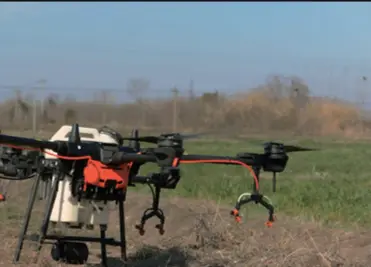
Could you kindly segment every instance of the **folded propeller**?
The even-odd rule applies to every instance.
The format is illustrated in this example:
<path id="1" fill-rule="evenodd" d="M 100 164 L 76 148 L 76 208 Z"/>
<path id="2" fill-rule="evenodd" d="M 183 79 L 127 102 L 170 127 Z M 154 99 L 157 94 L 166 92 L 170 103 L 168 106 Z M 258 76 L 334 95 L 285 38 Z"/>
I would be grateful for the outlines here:
<path id="1" fill-rule="evenodd" d="M 122 140 L 125 140 L 143 142 L 152 143 L 156 144 L 164 140 L 177 140 L 181 141 L 187 139 L 191 139 L 199 137 L 203 135 L 205 135 L 205 133 L 193 134 L 170 133 L 165 133 L 167 134 L 162 134 L 158 136 L 151 136 L 131 137 L 123 137 Z"/>

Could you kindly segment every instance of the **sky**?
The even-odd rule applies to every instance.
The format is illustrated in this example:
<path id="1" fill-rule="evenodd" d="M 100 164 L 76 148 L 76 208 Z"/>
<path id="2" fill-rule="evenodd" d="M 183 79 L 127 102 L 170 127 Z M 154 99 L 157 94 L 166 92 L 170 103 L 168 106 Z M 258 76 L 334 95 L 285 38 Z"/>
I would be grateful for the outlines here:
<path id="1" fill-rule="evenodd" d="M 313 94 L 335 95 L 347 98 L 358 97 L 354 90 L 367 90 L 369 82 L 360 80 L 371 73 L 371 3 L 367 2 L 244 2 L 180 2 L 176 3 L 114 2 L 43 2 L 0 2 L 0 90 L 4 91 L 17 85 L 27 89 L 41 79 L 46 80 L 45 88 L 55 93 L 66 94 L 88 94 L 99 89 L 110 89 L 118 93 L 126 91 L 128 80 L 137 78 L 149 80 L 151 94 L 167 94 L 174 85 L 182 91 L 188 91 L 192 79 L 195 93 L 214 90 L 227 91 L 241 91 L 262 84 L 270 75 L 297 75 L 308 83 Z"/>

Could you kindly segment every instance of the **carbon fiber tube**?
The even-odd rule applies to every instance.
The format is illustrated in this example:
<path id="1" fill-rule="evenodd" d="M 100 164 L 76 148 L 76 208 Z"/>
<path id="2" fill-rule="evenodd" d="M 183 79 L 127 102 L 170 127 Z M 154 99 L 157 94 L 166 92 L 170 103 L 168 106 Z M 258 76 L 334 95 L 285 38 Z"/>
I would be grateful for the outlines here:
<path id="1" fill-rule="evenodd" d="M 201 160 L 199 161 L 206 160 L 214 160 L 219 161 L 217 160 L 221 160 L 224 162 L 216 162 L 211 164 L 237 165 L 238 165 L 235 161 L 243 162 L 244 163 L 251 166 L 262 164 L 257 160 L 253 159 L 248 159 L 236 157 L 223 156 L 207 155 L 183 155 L 181 159 L 183 161 L 194 161 Z"/>
<path id="2" fill-rule="evenodd" d="M 155 156 L 153 155 L 146 155 L 131 153 L 118 152 L 114 154 L 109 162 L 111 164 L 119 164 L 131 162 L 143 163 L 150 162 L 157 162 L 157 160 Z"/>
<path id="3" fill-rule="evenodd" d="M 45 149 L 49 149 L 57 152 L 59 147 L 59 144 L 55 142 L 45 141 L 41 141 L 30 138 L 19 137 L 0 134 L 0 144 L 6 144 L 18 146 L 23 146 L 35 148 Z"/>

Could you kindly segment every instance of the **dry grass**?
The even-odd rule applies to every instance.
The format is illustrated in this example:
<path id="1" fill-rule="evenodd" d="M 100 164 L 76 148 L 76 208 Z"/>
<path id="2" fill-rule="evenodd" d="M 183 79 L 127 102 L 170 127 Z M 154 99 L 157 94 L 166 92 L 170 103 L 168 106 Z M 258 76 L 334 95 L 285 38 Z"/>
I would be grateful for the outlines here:
<path id="1" fill-rule="evenodd" d="M 243 224 L 237 226 L 229 216 L 229 209 L 210 201 L 200 201 L 178 198 L 167 199 L 162 202 L 162 206 L 167 215 L 166 232 L 164 236 L 159 236 L 154 228 L 155 221 L 150 221 L 146 226 L 147 232 L 145 236 L 140 237 L 132 225 L 139 219 L 140 211 L 151 205 L 147 196 L 132 193 L 127 202 L 127 212 L 128 248 L 131 267 L 163 267 L 167 266 L 180 267 L 216 267 L 233 266 L 237 267 L 254 266 L 270 266 L 274 267 L 299 266 L 369 266 L 369 250 L 371 246 L 371 238 L 370 233 L 355 232 L 347 232 L 342 230 L 326 229 L 315 223 L 307 222 L 281 217 L 273 229 L 264 228 L 264 221 L 261 217 L 245 218 Z M 0 249 L 2 266 L 13 266 L 10 262 L 15 243 L 20 216 L 9 217 L 0 231 L 0 236 L 7 245 Z M 34 259 L 31 247 L 25 245 L 21 265 L 45 267 L 66 265 L 53 263 L 49 258 L 48 246 L 45 247 L 37 264 L 32 264 Z M 118 249 L 109 248 L 110 267 L 119 267 L 124 265 L 118 260 Z M 112 211 L 109 232 L 111 236 L 118 237 L 117 215 Z M 90 265 L 99 263 L 99 246 L 90 246 L 91 256 L 89 260 Z M 24 203 L 24 200 L 16 200 L 17 204 Z"/>
<path id="2" fill-rule="evenodd" d="M 259 89 L 229 97 L 216 93 L 206 93 L 200 97 L 180 97 L 177 101 L 178 110 L 177 119 L 177 130 L 184 131 L 204 131 L 208 130 L 234 132 L 242 134 L 281 132 L 285 134 L 306 135 L 360 137 L 369 134 L 370 125 L 363 117 L 362 111 L 353 104 L 331 99 L 312 97 L 304 93 L 290 93 L 282 94 L 273 93 L 267 86 Z M 59 100 L 54 96 L 50 96 L 44 106 L 46 111 L 38 113 L 38 130 L 55 131 L 61 124 L 70 123 L 77 121 L 81 124 L 94 126 L 109 125 L 122 131 L 137 127 L 143 130 L 170 131 L 173 124 L 173 104 L 171 100 L 143 101 L 125 104 L 111 103 L 103 104 L 97 101 L 77 102 L 70 100 Z M 18 100 L 13 99 L 3 102 L 0 106 L 0 111 L 4 118 L 0 123 L 1 128 L 24 131 L 32 129 L 32 102 L 19 96 Z"/>

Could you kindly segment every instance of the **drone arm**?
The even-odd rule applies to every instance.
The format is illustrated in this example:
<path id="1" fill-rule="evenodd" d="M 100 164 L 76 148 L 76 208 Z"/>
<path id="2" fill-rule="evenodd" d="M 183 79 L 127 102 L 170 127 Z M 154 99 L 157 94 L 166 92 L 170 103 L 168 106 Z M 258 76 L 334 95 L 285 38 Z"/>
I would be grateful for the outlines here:
<path id="1" fill-rule="evenodd" d="M 147 155 L 131 153 L 118 152 L 116 153 L 115 153 L 109 161 L 108 163 L 111 164 L 120 164 L 132 162 L 137 163 L 157 162 L 157 158 L 153 155 Z"/>
<path id="2" fill-rule="evenodd" d="M 183 155 L 181 159 L 181 163 L 209 163 L 214 164 L 235 165 L 247 165 L 252 167 L 255 166 L 261 166 L 265 163 L 264 162 L 265 159 L 263 154 L 251 154 L 245 153 L 243 157 L 238 156 L 236 157 L 225 156 L 205 155 Z"/>
<path id="3" fill-rule="evenodd" d="M 49 149 L 58 152 L 61 148 L 60 144 L 56 142 L 45 141 L 41 141 L 29 138 L 19 137 L 0 134 L 0 144 L 10 145 L 19 147 L 20 148 L 27 147 L 31 147 L 37 149 Z"/>
<path id="4" fill-rule="evenodd" d="M 198 163 L 196 162 L 203 163 L 223 164 L 228 165 L 239 165 L 241 164 L 237 162 L 241 162 L 247 165 L 256 165 L 257 162 L 253 160 L 247 160 L 236 157 L 221 156 L 209 155 L 183 155 L 181 158 L 181 163 L 188 163 L 186 162 L 193 163 Z"/>

